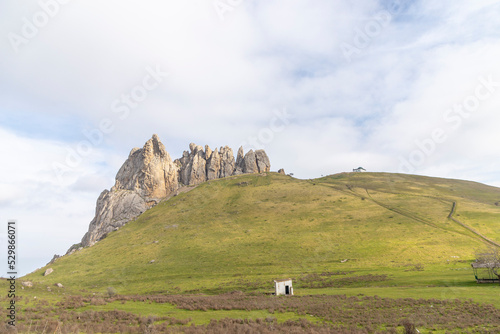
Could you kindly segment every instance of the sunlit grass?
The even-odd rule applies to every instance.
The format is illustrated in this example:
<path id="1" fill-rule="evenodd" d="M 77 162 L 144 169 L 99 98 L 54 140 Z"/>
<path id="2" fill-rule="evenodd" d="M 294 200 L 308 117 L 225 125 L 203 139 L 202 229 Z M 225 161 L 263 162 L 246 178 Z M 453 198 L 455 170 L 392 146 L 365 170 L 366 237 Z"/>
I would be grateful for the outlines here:
<path id="1" fill-rule="evenodd" d="M 500 190 L 471 182 L 406 175 L 377 173 L 340 174 L 313 180 L 299 180 L 273 173 L 265 175 L 246 175 L 208 182 L 191 191 L 165 201 L 91 247 L 62 258 L 50 265 L 55 271 L 47 277 L 42 276 L 44 268 L 22 279 L 34 281 L 35 287 L 20 292 L 28 296 L 38 296 L 54 302 L 68 294 L 75 294 L 104 296 L 108 287 L 113 287 L 121 295 L 144 294 L 175 294 L 190 293 L 217 294 L 238 290 L 250 293 L 269 293 L 273 290 L 272 279 L 293 277 L 295 293 L 300 296 L 323 294 L 355 296 L 359 294 L 395 298 L 471 299 L 479 303 L 500 306 L 497 291 L 499 285 L 477 285 L 469 265 L 477 249 L 486 247 L 484 241 L 473 233 L 447 218 L 453 202 L 457 203 L 456 218 L 488 237 L 500 241 L 500 207 L 496 204 L 500 199 Z M 209 320 L 230 317 L 255 319 L 269 316 L 265 311 L 192 311 L 180 310 L 171 305 L 150 305 L 129 302 L 118 305 L 114 303 L 95 307 L 101 310 L 112 307 L 139 314 L 171 314 L 179 319 L 192 318 L 196 324 L 206 324 Z M 387 279 L 374 282 L 364 282 L 343 286 L 313 289 L 301 286 L 301 278 L 310 273 L 348 271 L 347 277 L 370 275 L 385 275 Z M 298 314 L 281 314 L 278 321 L 298 318 Z M 64 289 L 55 288 L 54 283 L 63 283 Z"/>

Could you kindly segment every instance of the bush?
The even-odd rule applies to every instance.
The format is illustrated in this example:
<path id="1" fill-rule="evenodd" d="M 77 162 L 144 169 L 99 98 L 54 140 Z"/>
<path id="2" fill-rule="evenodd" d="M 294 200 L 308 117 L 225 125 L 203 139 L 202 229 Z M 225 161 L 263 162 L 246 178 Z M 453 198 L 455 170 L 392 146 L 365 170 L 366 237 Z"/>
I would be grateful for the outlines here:
<path id="1" fill-rule="evenodd" d="M 107 293 L 109 297 L 112 297 L 116 295 L 117 293 L 116 289 L 112 287 L 108 287 L 107 289 Z"/>
<path id="2" fill-rule="evenodd" d="M 405 319 L 402 324 L 403 324 L 404 330 L 404 334 L 416 334 L 418 333 L 414 324 L 412 323 L 407 319 Z"/>

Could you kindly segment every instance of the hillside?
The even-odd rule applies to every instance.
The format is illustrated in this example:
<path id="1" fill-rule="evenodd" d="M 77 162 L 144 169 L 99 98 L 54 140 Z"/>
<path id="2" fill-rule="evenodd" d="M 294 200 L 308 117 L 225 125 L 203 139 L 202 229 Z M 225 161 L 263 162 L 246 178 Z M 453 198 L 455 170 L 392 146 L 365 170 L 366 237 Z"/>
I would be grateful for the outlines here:
<path id="1" fill-rule="evenodd" d="M 61 282 L 69 292 L 103 292 L 111 286 L 120 294 L 149 294 L 201 292 L 210 294 L 236 290 L 265 292 L 271 289 L 270 281 L 274 278 L 293 277 L 297 283 L 297 293 L 311 293 L 316 286 L 322 293 L 331 281 L 335 285 L 334 274 L 343 272 L 348 277 L 365 277 L 360 282 L 353 280 L 352 287 L 375 286 L 380 288 L 395 286 L 442 286 L 443 282 L 458 281 L 460 286 L 475 285 L 469 264 L 476 250 L 487 245 L 486 239 L 500 241 L 500 221 L 494 218 L 500 214 L 500 189 L 472 182 L 409 175 L 378 173 L 343 173 L 312 180 L 301 180 L 275 173 L 236 176 L 205 182 L 186 192 L 162 202 L 92 246 L 63 257 L 49 266 L 55 271 L 44 278 L 45 267 L 23 278 L 34 282 L 35 286 L 51 286 Z M 457 206 L 454 215 L 463 225 L 448 219 L 454 202 Z M 332 281 L 321 278 L 311 281 L 319 272 Z"/>

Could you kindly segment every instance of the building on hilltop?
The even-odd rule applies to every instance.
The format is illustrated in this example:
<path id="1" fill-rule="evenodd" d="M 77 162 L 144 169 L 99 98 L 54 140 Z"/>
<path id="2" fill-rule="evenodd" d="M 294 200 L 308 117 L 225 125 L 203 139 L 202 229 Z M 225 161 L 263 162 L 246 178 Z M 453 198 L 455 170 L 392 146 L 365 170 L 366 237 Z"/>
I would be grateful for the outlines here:
<path id="1" fill-rule="evenodd" d="M 353 172 L 366 172 L 366 169 L 362 168 L 364 167 L 359 167 L 354 169 L 353 168 Z"/>
<path id="2" fill-rule="evenodd" d="M 275 290 L 275 294 L 276 296 L 281 295 L 293 295 L 293 292 L 292 281 L 290 278 L 288 279 L 274 280 Z"/>

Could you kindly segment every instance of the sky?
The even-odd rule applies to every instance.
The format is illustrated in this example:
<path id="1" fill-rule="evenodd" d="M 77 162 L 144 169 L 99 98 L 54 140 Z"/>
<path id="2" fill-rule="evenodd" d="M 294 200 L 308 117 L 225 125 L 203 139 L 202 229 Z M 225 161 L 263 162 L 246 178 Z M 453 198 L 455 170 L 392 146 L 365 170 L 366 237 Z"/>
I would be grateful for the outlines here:
<path id="1" fill-rule="evenodd" d="M 77 0 L 1 1 L 0 7 L 0 187 L 0 248 L 6 249 L 7 220 L 15 219 L 18 225 L 18 271 L 23 275 L 45 265 L 56 254 L 64 254 L 71 245 L 80 241 L 94 215 L 95 203 L 101 191 L 113 186 L 116 173 L 132 148 L 141 147 L 156 132 L 174 160 L 193 142 L 213 148 L 228 145 L 234 149 L 266 149 L 274 171 L 281 168 L 299 178 L 313 178 L 363 167 L 372 172 L 405 173 L 470 180 L 500 187 L 500 19 L 500 1 L 484 0 L 359 0 L 197 0 L 185 1 Z M 0 276 L 8 270 L 0 267 Z"/>

